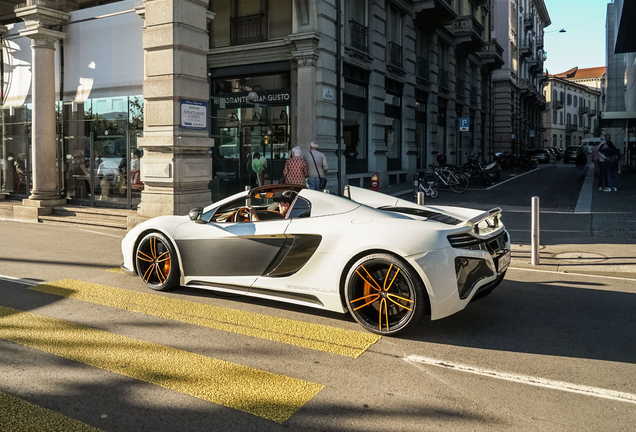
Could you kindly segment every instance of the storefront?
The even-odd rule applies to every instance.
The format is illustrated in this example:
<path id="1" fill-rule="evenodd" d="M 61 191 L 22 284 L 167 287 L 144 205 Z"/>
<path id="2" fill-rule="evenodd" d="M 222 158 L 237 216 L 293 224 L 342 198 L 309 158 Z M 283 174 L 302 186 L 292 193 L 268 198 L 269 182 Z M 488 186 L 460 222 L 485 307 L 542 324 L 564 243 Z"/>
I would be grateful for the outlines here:
<path id="1" fill-rule="evenodd" d="M 210 186 L 213 200 L 217 200 L 242 190 L 247 186 L 276 183 L 282 175 L 285 162 L 289 156 L 291 148 L 290 137 L 291 132 L 290 113 L 291 99 L 290 66 L 289 62 L 279 62 L 260 66 L 256 68 L 245 67 L 241 68 L 235 67 L 218 69 L 210 71 L 211 83 L 211 136 L 216 142 L 212 150 L 213 166 L 213 178 Z M 251 71 L 248 75 L 238 75 L 240 71 Z"/>
<path id="2" fill-rule="evenodd" d="M 138 158 L 142 156 L 137 149 L 137 138 L 143 135 L 143 100 L 141 96 L 89 99 L 84 102 L 57 102 L 56 107 L 56 143 L 57 191 L 71 204 L 103 207 L 136 208 L 140 201 L 140 193 L 143 188 L 140 178 L 140 164 Z M 31 156 L 31 105 L 4 109 L 2 119 L 3 139 L 1 151 L 2 158 L 0 180 L 0 192 L 10 198 L 23 199 L 29 197 L 33 185 Z"/>

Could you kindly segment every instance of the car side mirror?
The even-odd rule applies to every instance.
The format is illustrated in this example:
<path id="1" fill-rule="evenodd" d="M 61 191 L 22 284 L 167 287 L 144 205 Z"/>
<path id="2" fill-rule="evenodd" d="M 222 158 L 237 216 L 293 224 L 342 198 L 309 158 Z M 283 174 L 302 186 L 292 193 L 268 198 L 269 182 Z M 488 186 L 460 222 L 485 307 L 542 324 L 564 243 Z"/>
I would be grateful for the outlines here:
<path id="1" fill-rule="evenodd" d="M 201 217 L 203 212 L 203 208 L 199 207 L 198 207 L 191 210 L 188 215 L 191 221 L 195 221 L 194 222 L 203 224 L 205 222 L 201 220 Z"/>

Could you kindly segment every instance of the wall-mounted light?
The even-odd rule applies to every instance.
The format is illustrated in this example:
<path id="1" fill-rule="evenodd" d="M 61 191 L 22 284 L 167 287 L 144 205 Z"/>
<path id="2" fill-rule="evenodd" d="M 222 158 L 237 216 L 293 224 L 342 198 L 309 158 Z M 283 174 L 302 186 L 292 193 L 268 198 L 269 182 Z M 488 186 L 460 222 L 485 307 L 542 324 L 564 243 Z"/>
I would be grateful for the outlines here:
<path id="1" fill-rule="evenodd" d="M 13 106 L 12 105 L 9 109 L 9 113 L 11 116 L 15 115 L 15 107 Z"/>
<path id="2" fill-rule="evenodd" d="M 73 101 L 72 104 L 72 112 L 77 112 L 78 108 L 78 105 L 76 101 Z"/>

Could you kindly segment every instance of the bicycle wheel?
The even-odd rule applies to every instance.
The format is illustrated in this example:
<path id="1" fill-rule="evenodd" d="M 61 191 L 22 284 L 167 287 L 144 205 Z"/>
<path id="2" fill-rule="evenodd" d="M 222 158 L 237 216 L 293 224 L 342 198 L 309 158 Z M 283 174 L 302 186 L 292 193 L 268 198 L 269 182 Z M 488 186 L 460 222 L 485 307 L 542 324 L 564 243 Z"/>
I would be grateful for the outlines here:
<path id="1" fill-rule="evenodd" d="M 454 174 L 457 180 L 457 184 L 451 184 L 450 187 L 453 192 L 458 193 L 462 193 L 467 190 L 467 189 L 469 185 L 469 180 L 467 176 L 463 174 Z"/>
<path id="2" fill-rule="evenodd" d="M 438 197 L 439 193 L 437 189 L 435 189 L 431 188 L 430 191 L 430 195 L 429 195 L 432 199 L 436 199 Z"/>

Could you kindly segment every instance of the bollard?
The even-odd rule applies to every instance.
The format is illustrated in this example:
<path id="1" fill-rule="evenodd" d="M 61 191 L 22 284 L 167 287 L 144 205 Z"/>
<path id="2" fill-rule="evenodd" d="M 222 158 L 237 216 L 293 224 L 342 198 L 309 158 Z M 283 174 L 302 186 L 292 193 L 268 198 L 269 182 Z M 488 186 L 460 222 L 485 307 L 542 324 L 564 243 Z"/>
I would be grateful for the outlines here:
<path id="1" fill-rule="evenodd" d="M 423 192 L 418 192 L 417 197 L 417 204 L 420 205 L 424 205 L 425 195 L 425 193 Z"/>
<path id="2" fill-rule="evenodd" d="M 532 251 L 531 256 L 531 265 L 540 265 L 539 251 L 540 243 L 539 208 L 539 197 L 535 196 L 536 197 L 532 197 L 531 214 L 532 221 L 531 224 L 531 233 L 532 237 L 531 242 L 531 247 Z"/>

